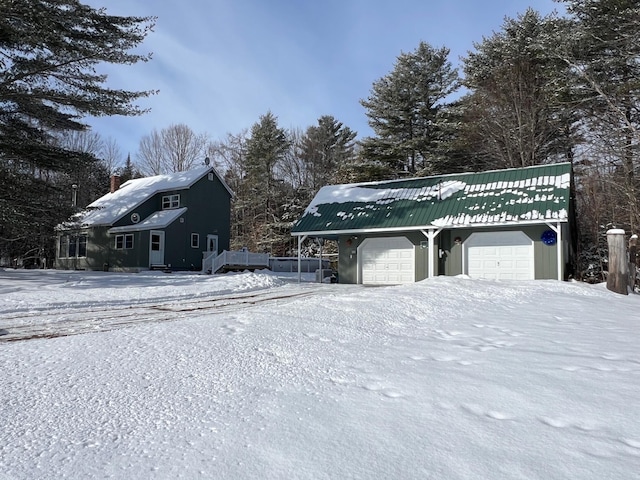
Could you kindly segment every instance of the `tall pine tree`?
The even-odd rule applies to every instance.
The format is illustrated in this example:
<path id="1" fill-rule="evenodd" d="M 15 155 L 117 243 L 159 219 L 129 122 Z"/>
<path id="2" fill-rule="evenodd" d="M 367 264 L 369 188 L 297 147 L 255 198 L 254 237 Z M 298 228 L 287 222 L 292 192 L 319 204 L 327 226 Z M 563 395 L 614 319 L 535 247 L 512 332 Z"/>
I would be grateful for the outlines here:
<path id="1" fill-rule="evenodd" d="M 449 52 L 448 48 L 435 48 L 422 41 L 414 52 L 399 54 L 393 71 L 373 83 L 370 96 L 360 102 L 366 109 L 369 124 L 376 135 L 362 140 L 363 153 L 368 161 L 379 161 L 387 165 L 391 176 L 420 173 L 431 173 L 440 158 L 446 154 L 446 147 L 443 143 L 446 134 L 448 119 L 446 113 L 447 97 L 458 88 L 458 74 L 448 59 Z"/>
<path id="2" fill-rule="evenodd" d="M 56 134 L 61 131 L 87 129 L 82 117 L 109 115 L 137 115 L 144 112 L 133 102 L 153 92 L 119 90 L 105 85 L 106 76 L 97 72 L 103 63 L 129 65 L 148 60 L 150 56 L 134 52 L 153 26 L 154 19 L 149 17 L 125 17 L 108 15 L 104 9 L 95 9 L 76 0 L 0 1 L 0 130 L 0 257 L 15 257 L 35 248 L 52 252 L 53 227 L 71 213 L 70 185 L 58 183 L 59 176 L 75 171 L 79 163 L 98 162 L 96 157 L 75 152 L 55 141 Z"/>
<path id="3" fill-rule="evenodd" d="M 610 198 L 607 202 L 618 206 L 610 221 L 635 231 L 640 227 L 640 158 L 637 153 L 640 146 L 640 4 L 635 0 L 563 0 L 572 19 L 571 34 L 557 50 L 558 55 L 571 69 L 577 90 L 582 92 L 581 105 L 585 121 L 585 128 L 589 133 L 586 139 L 593 157 L 597 158 L 597 166 L 592 159 L 587 162 L 586 169 L 595 172 L 608 172 L 606 181 L 616 185 L 617 198 Z"/>
<path id="4" fill-rule="evenodd" d="M 326 115 L 319 118 L 317 124 L 307 128 L 301 143 L 301 156 L 306 167 L 308 181 L 307 186 L 314 193 L 323 186 L 334 182 L 336 173 L 340 166 L 351 161 L 354 157 L 356 133 L 331 116 Z"/>
<path id="5" fill-rule="evenodd" d="M 252 126 L 250 136 L 246 142 L 245 175 L 243 182 L 243 191 L 247 196 L 243 202 L 243 229 L 244 245 L 255 251 L 263 251 L 282 256 L 282 245 L 284 237 L 289 237 L 288 232 L 282 221 L 282 206 L 279 200 L 283 194 L 283 183 L 277 179 L 277 167 L 291 146 L 286 130 L 278 126 L 277 119 L 272 113 L 268 112 L 260 117 L 259 121 Z"/>
<path id="6" fill-rule="evenodd" d="M 468 156 L 476 169 L 523 167 L 571 158 L 575 141 L 576 112 L 571 103 L 571 90 L 568 84 L 568 70 L 566 64 L 556 57 L 554 50 L 567 30 L 565 21 L 552 16 L 544 17 L 529 8 L 525 13 L 514 19 L 506 18 L 501 30 L 475 44 L 475 48 L 464 60 L 464 84 L 471 92 L 461 100 L 463 125 L 460 134 L 467 147 Z"/>

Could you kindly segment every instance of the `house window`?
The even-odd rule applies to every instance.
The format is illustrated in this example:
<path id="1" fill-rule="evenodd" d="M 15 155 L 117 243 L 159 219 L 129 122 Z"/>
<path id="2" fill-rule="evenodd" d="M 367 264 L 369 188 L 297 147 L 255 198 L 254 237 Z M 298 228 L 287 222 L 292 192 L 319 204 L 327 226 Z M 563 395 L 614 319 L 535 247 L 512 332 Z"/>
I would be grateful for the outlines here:
<path id="1" fill-rule="evenodd" d="M 77 237 L 77 251 L 78 257 L 86 257 L 87 249 L 87 235 L 81 235 Z"/>
<path id="2" fill-rule="evenodd" d="M 191 247 L 194 248 L 199 248 L 199 234 L 197 233 L 192 233 L 191 236 Z"/>
<path id="3" fill-rule="evenodd" d="M 69 241 L 69 236 L 67 235 L 62 235 L 60 238 L 60 245 L 59 258 L 64 258 L 68 257 Z"/>
<path id="4" fill-rule="evenodd" d="M 162 209 L 175 209 L 179 207 L 180 201 L 180 195 L 178 194 L 173 194 L 171 195 L 166 195 L 162 197 Z"/>
<path id="5" fill-rule="evenodd" d="M 59 252 L 59 258 L 77 258 L 86 257 L 87 247 L 87 234 L 80 234 L 78 235 L 63 235 L 60 237 Z"/>
<path id="6" fill-rule="evenodd" d="M 115 249 L 133 249 L 134 245 L 134 234 L 124 234 L 122 235 L 116 235 L 115 240 Z"/>
<path id="7" fill-rule="evenodd" d="M 77 248 L 77 244 L 70 236 L 68 252 L 68 257 L 72 257 L 71 258 L 78 256 L 76 254 Z"/>

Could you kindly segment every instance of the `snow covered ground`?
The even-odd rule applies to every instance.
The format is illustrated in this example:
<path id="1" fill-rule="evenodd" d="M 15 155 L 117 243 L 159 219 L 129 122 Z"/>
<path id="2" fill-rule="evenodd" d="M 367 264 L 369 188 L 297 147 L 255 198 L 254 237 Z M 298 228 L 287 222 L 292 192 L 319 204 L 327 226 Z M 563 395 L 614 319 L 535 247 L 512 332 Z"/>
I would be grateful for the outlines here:
<path id="1" fill-rule="evenodd" d="M 301 283 L 269 273 L 210 276 L 152 273 L 126 275 L 106 273 L 0 270 L 0 475 L 0 479 L 116 478 L 121 479 L 215 478 L 220 479 L 640 479 L 640 295 L 617 296 L 601 286 L 550 281 L 500 282 L 441 277 L 407 286 L 368 288 L 360 286 Z"/>

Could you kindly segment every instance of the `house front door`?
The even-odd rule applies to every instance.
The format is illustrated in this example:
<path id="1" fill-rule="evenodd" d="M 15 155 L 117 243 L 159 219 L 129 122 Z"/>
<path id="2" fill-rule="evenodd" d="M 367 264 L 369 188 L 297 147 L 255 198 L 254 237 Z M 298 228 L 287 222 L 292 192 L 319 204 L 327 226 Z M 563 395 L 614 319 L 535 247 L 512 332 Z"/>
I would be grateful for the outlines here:
<path id="1" fill-rule="evenodd" d="M 218 252 L 218 235 L 214 235 L 211 234 L 207 235 L 207 252 L 213 252 L 217 254 Z"/>
<path id="2" fill-rule="evenodd" d="M 150 266 L 159 265 L 164 265 L 165 236 L 164 231 L 150 231 L 150 251 L 149 258 Z"/>

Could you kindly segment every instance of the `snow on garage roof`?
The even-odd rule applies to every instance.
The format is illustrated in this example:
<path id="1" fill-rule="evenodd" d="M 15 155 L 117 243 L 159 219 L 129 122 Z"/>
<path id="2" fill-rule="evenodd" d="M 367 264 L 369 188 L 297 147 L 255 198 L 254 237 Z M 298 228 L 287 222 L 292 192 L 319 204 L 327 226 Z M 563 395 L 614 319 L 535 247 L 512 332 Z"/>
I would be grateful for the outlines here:
<path id="1" fill-rule="evenodd" d="M 474 173 L 465 173 L 401 180 L 325 186 L 320 190 L 292 229 L 292 235 L 315 234 L 337 234 L 342 232 L 364 230 L 413 229 L 431 227 L 455 227 L 554 221 L 568 221 L 571 177 L 571 163 L 560 163 L 517 169 L 511 169 Z"/>

